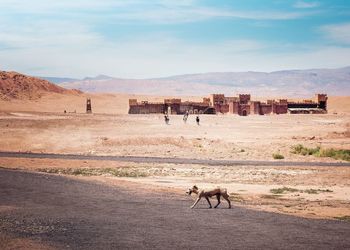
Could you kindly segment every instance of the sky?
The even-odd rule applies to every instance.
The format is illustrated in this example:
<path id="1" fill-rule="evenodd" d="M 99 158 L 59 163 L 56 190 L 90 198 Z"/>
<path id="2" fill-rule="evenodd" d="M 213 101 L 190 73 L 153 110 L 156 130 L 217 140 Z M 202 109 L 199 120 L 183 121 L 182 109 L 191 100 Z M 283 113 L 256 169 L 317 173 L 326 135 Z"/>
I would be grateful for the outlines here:
<path id="1" fill-rule="evenodd" d="M 350 66 L 350 0 L 344 0 L 219 0 L 54 0 L 0 0 L 0 70 L 15 71 L 31 75 L 81 78 L 101 74 L 124 78 L 151 78 L 193 73 L 216 72 L 261 71 L 266 72 L 291 69 L 334 68 Z"/>

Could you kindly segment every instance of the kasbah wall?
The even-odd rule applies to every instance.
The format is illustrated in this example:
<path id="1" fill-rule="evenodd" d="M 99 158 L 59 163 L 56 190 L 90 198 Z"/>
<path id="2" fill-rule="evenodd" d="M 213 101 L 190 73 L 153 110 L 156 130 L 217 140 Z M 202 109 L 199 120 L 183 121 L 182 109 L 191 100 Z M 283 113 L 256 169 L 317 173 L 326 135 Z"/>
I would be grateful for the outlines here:
<path id="1" fill-rule="evenodd" d="M 251 94 L 240 94 L 236 97 L 227 97 L 223 94 L 212 94 L 207 98 L 203 98 L 203 102 L 192 102 L 188 101 L 184 102 L 177 98 L 171 99 L 166 99 L 162 102 L 154 103 L 146 101 L 137 102 L 137 99 L 129 99 L 129 114 L 150 114 L 154 113 L 181 114 L 214 114 L 218 113 L 229 114 L 234 114 L 244 116 L 253 114 L 257 115 L 276 114 L 284 114 L 288 113 L 293 114 L 310 114 L 319 113 L 317 114 L 327 113 L 327 94 L 316 94 L 314 100 L 305 100 L 301 102 L 290 102 L 286 99 L 272 100 L 267 100 L 266 102 L 256 101 L 251 101 Z"/>

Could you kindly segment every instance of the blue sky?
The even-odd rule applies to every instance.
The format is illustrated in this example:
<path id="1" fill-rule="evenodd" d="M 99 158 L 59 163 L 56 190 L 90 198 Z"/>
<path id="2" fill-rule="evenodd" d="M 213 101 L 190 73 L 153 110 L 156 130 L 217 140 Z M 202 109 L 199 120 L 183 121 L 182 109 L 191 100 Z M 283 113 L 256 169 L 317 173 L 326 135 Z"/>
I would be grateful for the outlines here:
<path id="1" fill-rule="evenodd" d="M 238 71 L 272 71 L 288 69 L 331 68 L 350 66 L 350 0 L 321 0 L 317 1 L 291 0 L 221 0 L 176 0 L 59 0 L 0 0 L 0 69 L 17 71 L 33 75 L 47 76 L 82 77 L 103 74 L 126 78 L 148 78 L 190 73 Z"/>

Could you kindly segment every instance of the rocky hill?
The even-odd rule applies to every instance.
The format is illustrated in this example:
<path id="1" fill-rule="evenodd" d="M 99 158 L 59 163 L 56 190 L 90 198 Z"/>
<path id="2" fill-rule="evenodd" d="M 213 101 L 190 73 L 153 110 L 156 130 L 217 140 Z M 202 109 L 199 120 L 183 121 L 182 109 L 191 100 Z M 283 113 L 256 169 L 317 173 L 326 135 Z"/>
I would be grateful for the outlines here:
<path id="1" fill-rule="evenodd" d="M 79 90 L 69 90 L 51 83 L 49 81 L 34 77 L 24 75 L 16 72 L 12 72 L 0 71 L 0 99 L 4 100 L 19 99 L 28 99 L 32 100 L 40 98 L 43 95 L 50 93 L 57 93 L 62 94 L 77 95 L 83 93 Z"/>
<path id="2" fill-rule="evenodd" d="M 145 79 L 124 79 L 109 77 L 86 78 L 82 80 L 72 81 L 59 84 L 64 87 L 79 89 L 85 92 L 102 92 L 109 93 L 113 92 L 135 94 L 168 95 L 207 95 L 210 93 L 222 93 L 229 95 L 240 93 L 250 93 L 255 96 L 275 96 L 298 97 L 307 97 L 312 96 L 316 93 L 327 93 L 328 95 L 343 96 L 350 96 L 350 66 L 345 68 L 333 69 L 288 70 L 267 73 L 263 72 L 220 72 L 174 76 L 165 78 Z"/>

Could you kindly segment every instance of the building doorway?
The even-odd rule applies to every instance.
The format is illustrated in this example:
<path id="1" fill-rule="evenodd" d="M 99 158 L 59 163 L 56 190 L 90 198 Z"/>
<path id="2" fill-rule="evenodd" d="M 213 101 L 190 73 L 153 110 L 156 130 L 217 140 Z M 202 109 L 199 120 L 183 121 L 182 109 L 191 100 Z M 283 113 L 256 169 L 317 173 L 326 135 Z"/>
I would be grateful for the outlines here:
<path id="1" fill-rule="evenodd" d="M 245 110 L 242 111 L 242 116 L 247 116 L 247 111 Z"/>

